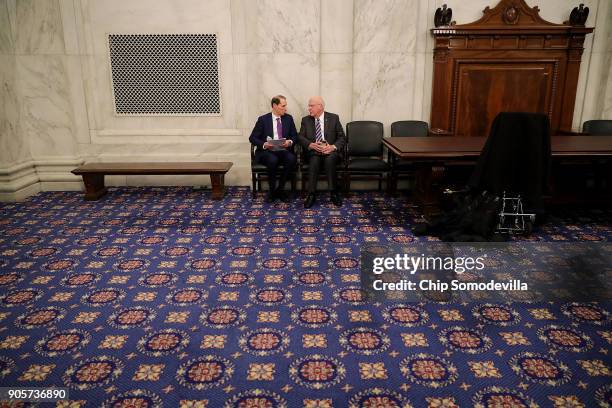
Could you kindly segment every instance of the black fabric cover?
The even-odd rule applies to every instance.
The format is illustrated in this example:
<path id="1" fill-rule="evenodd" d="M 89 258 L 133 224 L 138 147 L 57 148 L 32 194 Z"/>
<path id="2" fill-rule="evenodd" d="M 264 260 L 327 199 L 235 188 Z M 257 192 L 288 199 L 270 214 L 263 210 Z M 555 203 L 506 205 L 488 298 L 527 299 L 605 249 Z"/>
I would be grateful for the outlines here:
<path id="1" fill-rule="evenodd" d="M 428 223 L 415 226 L 413 232 L 417 235 L 434 235 L 445 241 L 491 241 L 504 240 L 503 236 L 494 234 L 502 204 L 502 197 L 505 191 L 507 197 L 514 197 L 519 193 L 523 203 L 523 211 L 527 213 L 535 212 L 539 218 L 544 215 L 542 195 L 547 189 L 551 156 L 549 123 L 547 115 L 528 113 L 500 113 L 493 122 L 490 134 L 480 155 L 476 167 L 468 184 L 468 189 L 454 197 L 454 209 L 432 219 Z"/>
<path id="2" fill-rule="evenodd" d="M 483 192 L 479 194 L 458 194 L 454 199 L 454 209 L 438 216 L 426 223 L 416 225 L 413 229 L 413 233 L 418 236 L 425 235 L 431 235 L 439 237 L 442 241 L 459 242 L 482 242 L 498 240 L 502 239 L 493 235 L 499 216 L 501 205 L 501 199 L 497 196 Z"/>
<path id="3" fill-rule="evenodd" d="M 550 127 L 548 117 L 543 114 L 507 112 L 502 112 L 494 119 L 489 136 L 477 162 L 476 168 L 468 184 L 471 190 L 478 192 L 487 191 L 492 194 L 501 196 L 505 190 L 507 196 L 520 194 L 523 200 L 523 210 L 541 212 L 543 208 L 542 196 L 547 190 L 551 158 L 550 135 Z"/>

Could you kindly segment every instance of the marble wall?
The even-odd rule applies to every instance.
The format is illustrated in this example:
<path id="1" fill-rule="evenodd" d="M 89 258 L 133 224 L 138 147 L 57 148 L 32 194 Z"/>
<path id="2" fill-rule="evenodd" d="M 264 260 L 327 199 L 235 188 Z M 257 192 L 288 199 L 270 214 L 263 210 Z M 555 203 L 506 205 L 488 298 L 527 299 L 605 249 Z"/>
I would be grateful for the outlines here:
<path id="1" fill-rule="evenodd" d="M 384 123 L 386 135 L 392 122 L 403 119 L 429 120 L 433 43 L 430 34 L 435 9 L 445 3 L 453 8 L 453 20 L 464 24 L 479 19 L 485 6 L 495 6 L 496 0 L 461 0 L 205 0 L 0 0 L 0 103 L 0 195 L 24 187 L 15 181 L 16 168 L 30 162 L 42 189 L 81 188 L 80 182 L 68 170 L 83 161 L 172 161 L 222 160 L 236 163 L 226 179 L 229 184 L 246 185 L 250 183 L 248 136 L 258 115 L 268 112 L 270 96 L 280 93 L 287 96 L 289 109 L 298 127 L 310 95 L 323 95 L 327 110 L 338 113 L 343 123 L 353 120 L 378 120 Z M 204 33 L 218 34 L 223 115 L 187 117 L 124 117 L 114 115 L 107 40 L 108 33 Z M 597 28 L 585 45 L 574 119 L 576 130 L 584 120 L 612 116 L 612 7 L 609 0 L 585 0 L 591 11 L 587 24 Z M 200 184 L 208 182 L 196 177 L 134 177 L 110 177 L 110 184 Z M 540 3 L 541 15 L 552 22 L 563 23 L 577 0 L 550 0 Z"/>
<path id="2" fill-rule="evenodd" d="M 12 164 L 21 162 L 30 158 L 30 150 L 26 143 L 27 139 L 20 134 L 19 123 L 19 105 L 17 95 L 17 75 L 15 49 L 14 15 L 15 9 L 5 0 L 1 0 L 0 5 L 0 81 L 1 86 L 0 91 L 0 163 L 5 164 L 0 167 L 5 167 L 6 164 Z"/>
<path id="3" fill-rule="evenodd" d="M 607 119 L 612 119 L 612 24 L 608 24 L 607 51 L 604 57 L 602 78 L 600 82 L 602 91 L 601 99 L 599 104 L 601 107 L 601 113 L 600 118 Z M 607 21 L 612 22 L 612 5 L 608 3 L 608 12 Z"/>

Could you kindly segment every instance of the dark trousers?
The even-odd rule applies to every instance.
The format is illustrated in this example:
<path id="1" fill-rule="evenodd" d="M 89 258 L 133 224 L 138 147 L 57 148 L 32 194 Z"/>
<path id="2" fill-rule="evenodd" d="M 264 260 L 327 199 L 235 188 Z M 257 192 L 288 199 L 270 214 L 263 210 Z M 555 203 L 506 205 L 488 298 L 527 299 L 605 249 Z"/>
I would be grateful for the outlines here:
<path id="1" fill-rule="evenodd" d="M 255 153 L 255 159 L 257 163 L 262 164 L 267 167 L 270 193 L 277 189 L 278 174 L 280 171 L 280 179 L 278 182 L 278 189 L 283 190 L 287 179 L 289 178 L 296 164 L 296 157 L 291 151 L 287 150 L 272 151 L 268 150 L 261 150 Z"/>
<path id="2" fill-rule="evenodd" d="M 331 192 L 335 192 L 337 187 L 337 177 L 336 166 L 339 159 L 339 156 L 337 152 L 333 152 L 328 155 L 324 155 L 310 154 L 309 161 L 309 170 L 308 193 L 316 193 L 318 177 L 322 165 L 324 166 L 328 182 L 328 187 Z"/>

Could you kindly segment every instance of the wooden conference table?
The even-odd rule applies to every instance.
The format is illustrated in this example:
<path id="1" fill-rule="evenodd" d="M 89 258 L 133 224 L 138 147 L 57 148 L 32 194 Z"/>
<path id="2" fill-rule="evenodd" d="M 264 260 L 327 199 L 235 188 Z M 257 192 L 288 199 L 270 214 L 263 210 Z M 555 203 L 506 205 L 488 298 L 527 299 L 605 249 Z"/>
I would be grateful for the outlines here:
<path id="1" fill-rule="evenodd" d="M 477 159 L 488 137 L 461 137 L 431 136 L 429 137 L 399 137 L 383 138 L 383 143 L 393 155 L 392 166 L 398 158 L 403 159 L 408 159 L 416 165 L 415 193 L 417 200 L 426 208 L 437 205 L 439 193 L 434 187 L 443 177 L 445 163 L 461 160 L 473 160 Z M 612 157 L 612 136 L 568 136 L 560 135 L 551 137 L 551 153 L 553 158 L 581 158 Z M 396 182 L 392 180 L 393 190 Z"/>

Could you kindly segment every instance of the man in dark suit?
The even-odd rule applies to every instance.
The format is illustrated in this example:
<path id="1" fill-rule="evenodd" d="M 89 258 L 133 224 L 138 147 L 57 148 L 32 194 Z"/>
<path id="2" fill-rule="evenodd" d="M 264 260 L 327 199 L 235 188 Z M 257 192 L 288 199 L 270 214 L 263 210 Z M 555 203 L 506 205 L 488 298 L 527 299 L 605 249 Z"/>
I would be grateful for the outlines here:
<path id="1" fill-rule="evenodd" d="M 296 158 L 293 152 L 293 145 L 297 140 L 297 131 L 292 116 L 286 113 L 287 103 L 285 96 L 277 95 L 271 99 L 272 111 L 259 117 L 253 129 L 249 139 L 252 144 L 256 146 L 255 159 L 257 163 L 265 165 L 268 169 L 269 191 L 266 201 L 273 202 L 276 198 L 286 202 L 287 197 L 284 191 L 285 184 L 296 164 Z M 280 178 L 277 186 L 279 166 L 282 166 Z"/>
<path id="2" fill-rule="evenodd" d="M 309 115 L 302 118 L 300 132 L 298 136 L 299 143 L 306 152 L 309 165 L 308 194 L 304 204 L 305 208 L 311 208 L 316 199 L 317 184 L 320 167 L 324 164 L 332 202 L 337 206 L 342 206 L 342 201 L 337 186 L 336 164 L 340 160 L 346 141 L 343 129 L 338 115 L 324 111 L 324 101 L 320 96 L 310 97 L 308 104 Z"/>

